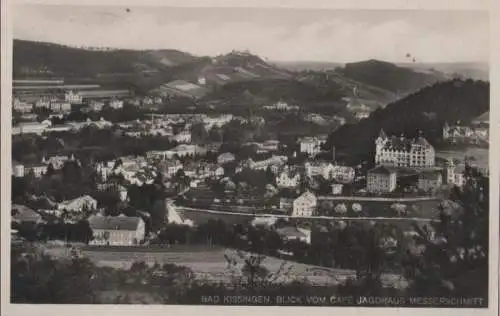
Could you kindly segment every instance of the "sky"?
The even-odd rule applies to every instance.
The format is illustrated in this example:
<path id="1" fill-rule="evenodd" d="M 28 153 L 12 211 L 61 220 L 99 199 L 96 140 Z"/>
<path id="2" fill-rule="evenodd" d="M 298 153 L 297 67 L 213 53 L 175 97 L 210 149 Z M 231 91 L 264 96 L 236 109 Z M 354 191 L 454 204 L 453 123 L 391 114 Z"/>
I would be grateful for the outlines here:
<path id="1" fill-rule="evenodd" d="M 483 11 L 440 11 L 418 10 L 395 11 L 387 10 L 333 10 L 246 8 L 122 7 L 22 4 L 15 6 L 13 13 L 13 37 L 19 39 L 56 43 L 74 46 L 99 46 L 134 49 L 175 49 L 201 56 L 214 56 L 236 50 L 247 50 L 273 61 L 300 61 L 349 62 L 370 59 L 377 59 L 395 62 L 411 62 L 414 57 L 419 62 L 487 62 L 489 58 L 489 28 L 488 13 Z"/>

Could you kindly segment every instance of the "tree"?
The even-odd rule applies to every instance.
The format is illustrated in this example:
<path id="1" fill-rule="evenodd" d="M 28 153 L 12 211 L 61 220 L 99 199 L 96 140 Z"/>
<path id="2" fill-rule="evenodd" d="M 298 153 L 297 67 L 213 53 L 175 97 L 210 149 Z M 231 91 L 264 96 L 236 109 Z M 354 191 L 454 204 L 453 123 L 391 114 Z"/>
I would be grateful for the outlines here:
<path id="1" fill-rule="evenodd" d="M 461 207 L 457 210 L 452 204 L 440 206 L 440 222 L 433 224 L 430 228 L 435 233 L 429 234 L 426 230 L 416 227 L 417 234 L 416 243 L 424 251 L 416 252 L 408 252 L 405 262 L 405 274 L 411 281 L 409 292 L 413 295 L 442 295 L 488 297 L 488 282 L 489 216 L 489 179 L 473 169 L 466 167 L 465 174 L 467 182 L 463 189 L 456 188 L 451 195 L 452 201 Z"/>

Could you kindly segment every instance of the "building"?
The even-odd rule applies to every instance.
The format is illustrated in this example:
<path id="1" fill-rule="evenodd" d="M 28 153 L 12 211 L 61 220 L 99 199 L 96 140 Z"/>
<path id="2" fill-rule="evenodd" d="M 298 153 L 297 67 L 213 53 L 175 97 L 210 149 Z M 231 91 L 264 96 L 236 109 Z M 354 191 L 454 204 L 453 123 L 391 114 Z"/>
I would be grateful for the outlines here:
<path id="1" fill-rule="evenodd" d="M 187 144 L 191 143 L 192 137 L 191 132 L 187 130 L 184 130 L 179 133 L 175 135 L 169 137 L 170 142 L 171 141 L 174 141 L 178 143 L 183 143 Z"/>
<path id="2" fill-rule="evenodd" d="M 335 195 L 341 195 L 343 191 L 343 184 L 335 183 L 331 185 L 332 190 L 332 194 Z"/>
<path id="3" fill-rule="evenodd" d="M 88 104 L 89 109 L 95 112 L 99 112 L 102 111 L 102 110 L 105 105 L 105 103 L 101 101 L 97 100 L 90 100 L 90 102 Z"/>
<path id="4" fill-rule="evenodd" d="M 443 184 L 443 180 L 442 175 L 438 172 L 421 172 L 423 173 L 419 174 L 418 181 L 418 188 L 419 190 L 428 191 L 432 191 L 438 189 Z"/>
<path id="5" fill-rule="evenodd" d="M 88 195 L 86 195 L 70 200 L 64 201 L 60 203 L 59 204 L 57 208 L 60 210 L 66 210 L 70 212 L 79 213 L 86 209 L 87 210 L 93 210 L 97 209 L 97 200 Z"/>
<path id="6" fill-rule="evenodd" d="M 179 160 L 175 159 L 169 159 L 165 160 L 162 160 L 158 165 L 159 170 L 165 177 L 170 178 L 174 176 L 179 170 L 183 169 L 183 165 Z"/>
<path id="7" fill-rule="evenodd" d="M 228 153 L 223 153 L 218 156 L 217 159 L 217 163 L 221 165 L 224 164 L 229 163 L 235 160 L 236 159 L 234 154 L 227 152 Z"/>
<path id="8" fill-rule="evenodd" d="M 114 98 L 108 102 L 108 106 L 114 109 L 119 109 L 123 108 L 124 102 L 124 101 Z"/>
<path id="9" fill-rule="evenodd" d="M 81 104 L 83 101 L 83 99 L 81 95 L 77 92 L 75 92 L 71 90 L 65 92 L 65 101 L 71 104 Z"/>
<path id="10" fill-rule="evenodd" d="M 427 141 L 424 137 L 420 136 L 415 139 L 411 139 L 405 138 L 403 135 L 399 138 L 393 136 L 389 138 L 382 129 L 379 136 L 375 141 L 376 148 L 375 163 L 378 165 L 397 167 L 432 167 L 435 163 L 435 150 Z"/>
<path id="11" fill-rule="evenodd" d="M 311 156 L 315 155 L 321 152 L 321 147 L 325 142 L 326 144 L 326 137 L 306 137 L 299 139 L 300 152 L 302 153 L 306 153 Z"/>
<path id="12" fill-rule="evenodd" d="M 145 234 L 145 222 L 139 217 L 128 217 L 122 214 L 115 217 L 110 216 L 94 215 L 88 218 L 89 225 L 93 233 L 93 238 L 88 244 L 95 245 L 124 246 L 138 245 L 144 240 Z"/>
<path id="13" fill-rule="evenodd" d="M 351 183 L 354 181 L 355 177 L 355 171 L 353 167 L 345 166 L 340 166 L 336 165 L 331 168 L 330 174 L 330 178 L 328 179 L 332 179 L 342 183 Z"/>
<path id="14" fill-rule="evenodd" d="M 47 173 L 47 165 L 43 164 L 29 164 L 24 167 L 24 172 L 26 175 L 30 175 L 32 174 L 35 178 L 39 178 L 43 176 L 43 175 Z"/>
<path id="15" fill-rule="evenodd" d="M 294 240 L 298 240 L 306 243 L 309 244 L 311 243 L 311 232 L 310 230 L 297 227 L 284 227 L 276 230 L 283 240 L 287 241 Z"/>
<path id="16" fill-rule="evenodd" d="M 298 110 L 299 108 L 298 106 L 294 105 L 288 105 L 288 103 L 280 101 L 275 103 L 272 105 L 262 107 L 267 110 L 271 110 L 284 111 Z"/>
<path id="17" fill-rule="evenodd" d="M 317 200 L 316 196 L 312 193 L 308 191 L 301 195 L 293 201 L 293 205 L 292 216 L 301 217 L 305 217 L 312 216 L 317 206 Z"/>
<path id="18" fill-rule="evenodd" d="M 23 113 L 28 113 L 32 111 L 33 109 L 33 105 L 27 102 L 22 101 L 17 98 L 14 98 L 13 103 L 13 110 Z"/>
<path id="19" fill-rule="evenodd" d="M 21 205 L 13 204 L 11 208 L 11 216 L 12 222 L 19 224 L 25 223 L 36 224 L 41 223 L 43 220 L 41 215 L 33 210 L 23 205 Z"/>
<path id="20" fill-rule="evenodd" d="M 445 172 L 446 183 L 450 185 L 461 187 L 466 184 L 465 170 L 465 166 L 462 164 L 456 165 L 452 159 L 448 159 L 446 167 Z"/>
<path id="21" fill-rule="evenodd" d="M 280 188 L 294 188 L 299 186 L 300 184 L 301 177 L 299 173 L 298 172 L 294 172 L 292 171 L 287 168 L 281 172 L 276 178 L 276 183 L 279 189 Z"/>
<path id="22" fill-rule="evenodd" d="M 309 161 L 304 164 L 304 166 L 305 174 L 309 177 L 311 178 L 317 176 L 322 176 L 323 178 L 328 180 L 331 179 L 332 171 L 334 166 L 330 163 L 323 162 Z"/>
<path id="23" fill-rule="evenodd" d="M 24 165 L 15 161 L 13 161 L 12 164 L 12 175 L 15 177 L 19 177 L 21 178 L 25 176 L 25 169 Z"/>
<path id="24" fill-rule="evenodd" d="M 54 156 L 47 158 L 45 156 L 43 157 L 41 163 L 47 165 L 52 164 L 53 168 L 57 170 L 61 169 L 67 161 L 73 161 L 75 160 L 74 156 L 69 157 L 67 156 L 61 156 L 55 155 L 57 156 Z"/>
<path id="25" fill-rule="evenodd" d="M 71 111 L 71 104 L 67 102 L 63 101 L 56 101 L 50 103 L 50 108 L 53 112 L 62 113 L 66 113 Z"/>
<path id="26" fill-rule="evenodd" d="M 489 128 L 487 124 L 481 123 L 469 126 L 463 125 L 459 123 L 450 126 L 446 121 L 443 127 L 443 140 L 454 142 L 460 141 L 479 142 L 487 142 L 489 139 Z"/>
<path id="27" fill-rule="evenodd" d="M 35 134 L 39 135 L 43 134 L 46 130 L 51 124 L 48 122 L 46 122 L 45 121 L 40 123 L 36 122 L 22 122 L 20 123 L 15 127 L 13 129 L 17 127 L 17 133 L 22 134 Z M 14 131 L 13 134 L 15 134 Z"/>
<path id="28" fill-rule="evenodd" d="M 394 191 L 396 189 L 397 181 L 397 172 L 389 167 L 382 166 L 378 166 L 368 171 L 367 178 L 367 191 L 371 193 L 385 193 Z"/>

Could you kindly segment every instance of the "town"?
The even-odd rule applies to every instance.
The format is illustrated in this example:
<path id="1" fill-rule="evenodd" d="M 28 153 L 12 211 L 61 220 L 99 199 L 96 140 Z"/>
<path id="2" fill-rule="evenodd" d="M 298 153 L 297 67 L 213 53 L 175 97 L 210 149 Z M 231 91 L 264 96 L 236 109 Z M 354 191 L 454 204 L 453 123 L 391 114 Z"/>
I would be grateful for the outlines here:
<path id="1" fill-rule="evenodd" d="M 453 267 L 444 272 L 467 271 L 469 257 L 484 265 L 488 258 L 484 231 L 460 241 L 451 232 L 487 224 L 489 122 L 487 85 L 484 81 L 431 75 L 410 88 L 381 88 L 367 79 L 352 79 L 346 72 L 351 69 L 290 71 L 272 64 L 247 51 L 233 51 L 225 55 L 195 60 L 174 71 L 139 69 L 140 77 L 127 82 L 125 73 L 104 72 L 75 68 L 86 76 L 63 69 L 58 76 L 42 67 L 23 66 L 16 71 L 12 86 L 11 246 L 23 254 L 13 259 L 15 271 L 25 271 L 26 248 L 34 247 L 56 263 L 87 272 L 92 276 L 80 283 L 100 293 L 99 299 L 85 297 L 81 302 L 136 302 L 118 295 L 108 299 L 106 291 L 127 292 L 133 283 L 148 300 L 158 294 L 157 285 L 169 293 L 153 302 L 196 303 L 196 292 L 207 297 L 237 288 L 253 295 L 262 283 L 282 296 L 275 284 L 320 289 L 346 297 L 373 287 L 377 293 L 421 294 L 418 260 L 443 260 L 435 254 L 442 252 Z M 91 56 L 125 56 L 121 50 L 103 50 L 21 42 L 37 50 L 46 46 L 63 55 L 76 53 Z M 422 74 L 411 69 L 371 60 L 355 67 L 399 69 L 401 77 L 421 78 Z M 450 286 L 438 285 L 439 293 L 454 293 Z M 18 297 L 34 295 L 22 288 L 15 288 Z M 21 283 L 32 274 L 12 273 Z M 474 275 L 467 278 L 483 281 L 486 274 Z M 155 54 L 137 58 L 142 62 Z"/>

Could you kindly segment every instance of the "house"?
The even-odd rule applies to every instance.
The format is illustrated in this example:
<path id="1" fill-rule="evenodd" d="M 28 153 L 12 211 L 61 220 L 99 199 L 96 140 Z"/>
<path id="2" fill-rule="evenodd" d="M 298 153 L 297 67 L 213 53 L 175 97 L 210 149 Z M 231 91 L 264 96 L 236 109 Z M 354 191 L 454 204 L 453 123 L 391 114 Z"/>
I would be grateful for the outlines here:
<path id="1" fill-rule="evenodd" d="M 312 193 L 308 191 L 307 191 L 301 195 L 293 201 L 293 205 L 292 216 L 302 217 L 306 216 L 304 217 L 312 216 L 316 208 L 317 204 L 317 200 L 316 196 Z"/>
<path id="2" fill-rule="evenodd" d="M 271 227 L 275 225 L 278 220 L 278 218 L 274 216 L 267 216 L 263 217 L 256 217 L 251 221 L 251 225 L 255 227 L 259 226 L 264 227 Z"/>
<path id="3" fill-rule="evenodd" d="M 24 223 L 28 223 L 37 224 L 42 222 L 42 216 L 33 210 L 23 205 L 21 205 L 13 204 L 11 208 L 11 216 L 12 222 L 19 224 Z"/>
<path id="4" fill-rule="evenodd" d="M 50 102 L 50 109 L 54 112 L 62 113 L 66 113 L 71 111 L 71 104 L 67 102 L 61 101 Z"/>
<path id="5" fill-rule="evenodd" d="M 397 179 L 397 174 L 395 170 L 388 167 L 382 166 L 378 166 L 368 171 L 367 178 L 367 191 L 373 193 L 385 193 L 394 191 L 396 189 Z"/>
<path id="6" fill-rule="evenodd" d="M 110 100 L 109 99 L 108 106 L 114 109 L 119 109 L 123 108 L 124 102 L 124 101 L 114 98 Z"/>
<path id="7" fill-rule="evenodd" d="M 430 191 L 438 189 L 443 183 L 442 175 L 438 172 L 423 172 L 419 174 L 418 181 L 418 189 L 425 191 Z"/>
<path id="8" fill-rule="evenodd" d="M 22 122 L 17 125 L 17 126 L 19 130 L 19 134 L 36 134 L 41 135 L 51 124 L 48 122 L 46 122 L 45 121 L 40 123 L 36 122 Z"/>
<path id="9" fill-rule="evenodd" d="M 297 172 L 292 172 L 294 171 L 287 169 L 289 168 L 285 168 L 276 178 L 276 183 L 279 189 L 280 188 L 294 188 L 299 186 L 301 178 L 300 174 Z"/>
<path id="10" fill-rule="evenodd" d="M 74 92 L 70 90 L 65 92 L 65 101 L 71 104 L 80 104 L 83 102 L 83 98 L 82 97 L 78 92 Z"/>
<path id="11" fill-rule="evenodd" d="M 118 216 L 112 217 L 114 216 L 93 215 L 88 218 L 89 225 L 93 233 L 93 238 L 88 244 L 95 245 L 126 246 L 138 245 L 145 239 L 145 222 L 139 217 L 128 217 L 122 214 Z"/>
<path id="12" fill-rule="evenodd" d="M 227 152 L 228 153 L 223 153 L 218 156 L 217 159 L 217 163 L 221 165 L 224 164 L 234 161 L 236 159 L 234 154 Z"/>
<path id="13" fill-rule="evenodd" d="M 47 173 L 47 165 L 43 164 L 29 164 L 24 167 L 24 172 L 27 176 L 28 175 L 32 174 L 35 178 L 39 178 L 43 176 L 43 175 Z"/>
<path id="14" fill-rule="evenodd" d="M 27 102 L 22 101 L 17 98 L 14 98 L 13 103 L 13 110 L 23 113 L 28 113 L 32 111 L 33 109 L 33 105 Z"/>
<path id="15" fill-rule="evenodd" d="M 86 209 L 87 210 L 93 210 L 97 209 L 97 200 L 88 195 L 86 195 L 70 200 L 64 201 L 58 204 L 57 208 L 60 210 L 66 210 L 73 213 L 79 213 Z"/>
<path id="16" fill-rule="evenodd" d="M 57 156 L 53 156 L 47 159 L 45 156 L 43 157 L 41 163 L 47 165 L 52 164 L 53 168 L 57 170 L 61 169 L 64 165 L 66 161 L 74 161 L 75 159 L 73 155 L 71 157 L 65 156 L 61 156 L 55 155 Z"/>
<path id="17" fill-rule="evenodd" d="M 297 227 L 284 227 L 276 230 L 283 240 L 287 241 L 294 240 L 298 240 L 306 243 L 309 244 L 311 243 L 311 232 L 310 230 Z"/>
<path id="18" fill-rule="evenodd" d="M 335 195 L 341 195 L 343 190 L 343 184 L 335 183 L 331 185 L 332 190 L 332 194 Z"/>
<path id="19" fill-rule="evenodd" d="M 103 111 L 102 110 L 105 105 L 105 103 L 101 101 L 95 100 L 91 100 L 88 105 L 90 110 L 97 112 Z"/>
<path id="20" fill-rule="evenodd" d="M 25 176 L 25 169 L 24 165 L 18 162 L 14 161 L 12 163 L 12 174 L 14 177 L 18 177 L 21 178 Z"/>
<path id="21" fill-rule="evenodd" d="M 445 171 L 446 179 L 446 183 L 455 186 L 462 187 L 466 182 L 466 178 L 464 173 L 465 171 L 465 166 L 462 164 L 456 165 L 452 159 L 448 159 Z"/>
<path id="22" fill-rule="evenodd" d="M 336 181 L 344 183 L 351 183 L 354 181 L 355 177 L 355 171 L 353 167 L 336 165 L 331 168 L 330 175 L 330 179 L 336 180 Z"/>
<path id="23" fill-rule="evenodd" d="M 173 201 L 166 199 L 165 204 L 167 211 L 167 219 L 168 223 L 174 223 L 179 225 L 194 226 L 194 224 L 192 220 L 185 217 L 182 213 L 178 211 Z"/>
<path id="24" fill-rule="evenodd" d="M 430 145 L 424 137 L 420 136 L 414 139 L 405 138 L 402 134 L 399 138 L 394 136 L 389 138 L 382 129 L 379 135 L 375 142 L 376 151 L 375 160 L 375 164 L 396 167 L 433 167 L 435 164 L 435 151 L 432 145 Z"/>
<path id="25" fill-rule="evenodd" d="M 309 177 L 311 178 L 317 176 L 321 176 L 325 179 L 331 179 L 332 169 L 333 171 L 333 166 L 331 163 L 321 162 L 311 161 L 307 161 L 304 165 L 305 174 Z"/>
<path id="26" fill-rule="evenodd" d="M 276 140 L 268 140 L 263 143 L 258 143 L 257 146 L 257 153 L 265 153 L 274 152 L 278 151 L 280 142 Z"/>
<path id="27" fill-rule="evenodd" d="M 165 177 L 170 178 L 174 176 L 179 170 L 183 169 L 183 165 L 182 164 L 179 160 L 175 159 L 166 159 L 168 160 L 163 160 L 158 164 L 158 168 L 159 170 Z"/>
<path id="28" fill-rule="evenodd" d="M 488 141 L 489 137 L 489 129 L 488 124 L 480 123 L 469 126 L 465 125 L 460 125 L 459 121 L 456 125 L 450 126 L 446 121 L 443 127 L 443 139 L 454 142 L 461 140 L 472 141 Z"/>
<path id="29" fill-rule="evenodd" d="M 187 130 L 184 130 L 179 133 L 175 135 L 169 137 L 170 142 L 171 141 L 175 141 L 178 143 L 184 143 L 186 144 L 191 143 L 192 137 L 191 132 Z"/>
<path id="30" fill-rule="evenodd" d="M 325 142 L 326 144 L 326 137 L 322 136 L 318 136 L 320 137 L 306 137 L 299 139 L 299 145 L 301 154 L 302 153 L 306 153 L 311 156 L 313 156 L 321 152 L 321 147 Z"/>

